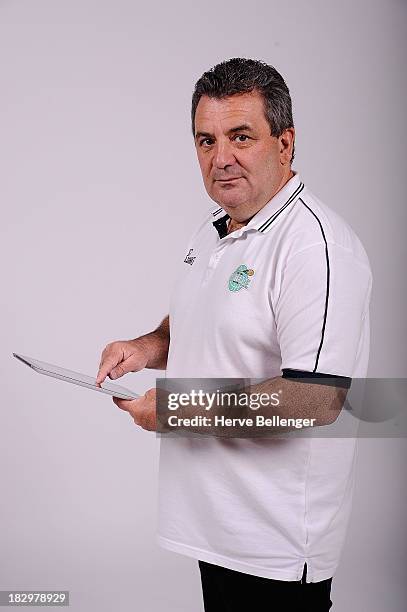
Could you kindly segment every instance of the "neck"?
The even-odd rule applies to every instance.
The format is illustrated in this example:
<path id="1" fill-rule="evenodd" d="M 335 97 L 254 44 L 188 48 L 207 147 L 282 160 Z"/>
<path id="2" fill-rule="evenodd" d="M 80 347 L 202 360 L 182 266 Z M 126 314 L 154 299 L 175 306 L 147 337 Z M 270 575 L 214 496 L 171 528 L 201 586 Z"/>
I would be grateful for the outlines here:
<path id="1" fill-rule="evenodd" d="M 228 221 L 228 225 L 227 232 L 228 234 L 234 231 L 239 229 L 247 224 L 250 220 L 251 219 L 248 219 L 242 222 L 238 222 L 230 218 Z"/>
<path id="2" fill-rule="evenodd" d="M 237 221 L 232 218 L 228 219 L 228 228 L 227 232 L 228 234 L 248 224 L 251 219 L 254 215 L 243 221 Z M 278 188 L 272 197 L 278 193 L 290 179 L 294 176 L 294 172 L 290 169 L 290 170 L 287 176 L 283 178 Z"/>

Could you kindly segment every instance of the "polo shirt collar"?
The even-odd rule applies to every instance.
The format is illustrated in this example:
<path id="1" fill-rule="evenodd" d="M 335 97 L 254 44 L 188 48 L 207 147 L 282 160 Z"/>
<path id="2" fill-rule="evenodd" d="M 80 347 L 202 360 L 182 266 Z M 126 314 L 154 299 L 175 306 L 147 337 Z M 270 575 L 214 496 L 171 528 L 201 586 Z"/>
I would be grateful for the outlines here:
<path id="1" fill-rule="evenodd" d="M 233 233 L 233 237 L 237 237 L 250 230 L 253 229 L 266 234 L 272 227 L 274 222 L 278 217 L 288 206 L 296 201 L 299 197 L 304 188 L 303 184 L 298 173 L 294 171 L 294 176 L 277 192 L 269 202 L 252 217 L 248 224 Z M 211 220 L 220 237 L 226 236 L 227 228 L 227 222 L 230 217 L 223 209 L 218 207 L 212 211 Z"/>

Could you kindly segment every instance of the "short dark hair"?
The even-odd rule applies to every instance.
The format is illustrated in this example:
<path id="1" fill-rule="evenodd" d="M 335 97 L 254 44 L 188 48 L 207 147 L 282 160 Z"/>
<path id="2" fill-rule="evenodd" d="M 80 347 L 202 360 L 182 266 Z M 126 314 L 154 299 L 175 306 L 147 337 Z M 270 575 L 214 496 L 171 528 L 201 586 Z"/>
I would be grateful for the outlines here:
<path id="1" fill-rule="evenodd" d="M 292 104 L 289 90 L 281 74 L 272 66 L 267 64 L 263 61 L 243 58 L 231 58 L 216 65 L 208 71 L 204 72 L 195 85 L 192 100 L 191 116 L 193 137 L 195 137 L 195 114 L 201 96 L 205 95 L 209 97 L 220 99 L 229 96 L 257 91 L 263 96 L 264 102 L 265 117 L 269 123 L 272 136 L 279 137 L 288 128 L 294 127 L 292 112 Z M 291 162 L 294 158 L 294 144 L 293 146 Z"/>

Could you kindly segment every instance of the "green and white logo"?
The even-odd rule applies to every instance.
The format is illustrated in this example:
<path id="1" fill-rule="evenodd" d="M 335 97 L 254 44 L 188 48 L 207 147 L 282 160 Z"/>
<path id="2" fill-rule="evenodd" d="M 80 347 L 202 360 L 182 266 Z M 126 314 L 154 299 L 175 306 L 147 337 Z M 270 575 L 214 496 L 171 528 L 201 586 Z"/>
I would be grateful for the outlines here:
<path id="1" fill-rule="evenodd" d="M 248 288 L 250 281 L 250 277 L 254 275 L 254 270 L 249 268 L 244 264 L 239 265 L 229 278 L 228 285 L 229 290 L 235 292 L 240 290 L 243 288 Z"/>

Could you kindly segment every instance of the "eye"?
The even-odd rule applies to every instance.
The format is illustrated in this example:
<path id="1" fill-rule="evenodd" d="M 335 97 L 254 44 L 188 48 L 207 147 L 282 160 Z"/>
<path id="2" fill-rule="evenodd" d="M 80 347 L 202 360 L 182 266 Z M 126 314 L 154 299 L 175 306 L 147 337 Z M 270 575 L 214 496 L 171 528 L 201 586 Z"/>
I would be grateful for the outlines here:
<path id="1" fill-rule="evenodd" d="M 211 144 L 211 139 L 209 138 L 204 138 L 199 141 L 199 145 L 202 146 L 205 142 L 209 141 L 209 144 Z M 208 146 L 210 145 L 206 145 L 204 146 Z"/>
<path id="2" fill-rule="evenodd" d="M 242 134 L 238 134 L 234 137 L 237 138 L 242 138 L 246 140 L 241 140 L 238 142 L 244 143 L 242 142 L 246 142 L 247 138 L 248 139 L 250 138 L 246 135 Z"/>

